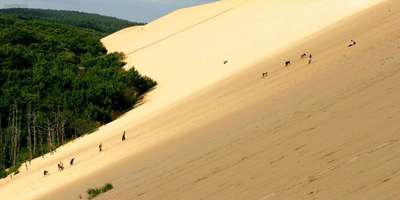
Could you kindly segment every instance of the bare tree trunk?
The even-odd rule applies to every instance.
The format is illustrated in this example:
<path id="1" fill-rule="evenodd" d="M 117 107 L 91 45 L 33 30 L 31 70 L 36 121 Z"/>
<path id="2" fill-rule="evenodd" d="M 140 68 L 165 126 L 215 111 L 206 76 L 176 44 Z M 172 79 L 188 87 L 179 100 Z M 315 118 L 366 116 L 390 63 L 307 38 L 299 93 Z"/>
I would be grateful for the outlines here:
<path id="1" fill-rule="evenodd" d="M 60 106 L 57 107 L 56 122 L 56 130 L 57 142 L 57 146 L 61 145 L 62 144 L 62 140 L 61 136 L 62 138 L 61 129 L 61 121 Z"/>
<path id="2" fill-rule="evenodd" d="M 13 161 L 14 157 L 13 158 L 14 154 L 14 126 L 13 121 L 14 123 L 13 113 L 14 115 L 13 108 L 12 106 L 9 113 L 11 113 L 8 118 L 9 118 L 8 121 L 8 126 L 10 129 L 10 150 L 9 152 L 10 160 Z"/>
<path id="3" fill-rule="evenodd" d="M 65 121 L 66 120 L 62 119 L 61 124 L 61 143 L 64 144 L 66 138 L 65 137 Z"/>
<path id="4" fill-rule="evenodd" d="M 16 142 L 15 144 L 16 139 L 14 138 L 16 138 L 15 127 L 15 119 L 14 104 L 12 107 L 12 113 L 11 130 L 11 137 L 12 147 L 11 154 L 12 164 L 14 167 L 15 163 L 15 155 L 16 149 L 15 151 L 16 146 Z"/>
<path id="5" fill-rule="evenodd" d="M 59 146 L 60 145 L 59 141 L 60 143 L 60 131 L 59 133 L 60 128 L 59 125 L 58 112 L 56 116 L 55 115 L 54 131 L 54 142 L 56 146 Z"/>
<path id="6" fill-rule="evenodd" d="M 21 136 L 21 118 L 17 117 L 19 116 L 17 106 L 16 108 L 16 161 L 18 158 L 18 156 L 20 152 Z"/>
<path id="7" fill-rule="evenodd" d="M 4 156 L 5 153 L 4 150 L 5 143 L 3 139 L 2 122 L 2 117 L 0 112 L 0 170 L 3 169 L 5 169 Z"/>
<path id="8" fill-rule="evenodd" d="M 52 135 L 50 126 L 50 122 L 48 120 L 47 125 L 47 132 L 48 130 L 47 138 L 49 151 L 52 152 L 53 148 L 52 147 Z"/>
<path id="9" fill-rule="evenodd" d="M 18 133 L 17 110 L 17 106 L 14 104 L 12 107 L 12 118 L 11 127 L 12 140 L 11 138 L 12 144 L 11 156 L 12 162 L 12 166 L 14 166 L 16 165 L 17 155 L 18 149 L 17 151 L 18 145 Z"/>
<path id="10" fill-rule="evenodd" d="M 60 108 L 58 108 L 58 116 L 59 126 L 60 140 L 61 144 L 64 144 L 65 140 L 65 122 L 64 117 L 62 113 L 61 111 L 60 113 Z"/>
<path id="11" fill-rule="evenodd" d="M 44 146 L 43 148 L 44 140 L 45 133 L 41 128 L 39 131 L 38 129 L 39 143 L 40 147 L 40 151 L 42 158 L 44 155 Z"/>
<path id="12" fill-rule="evenodd" d="M 32 120 L 33 125 L 32 129 L 33 135 L 33 146 L 32 150 L 34 155 L 36 155 L 36 146 L 37 142 L 36 123 L 36 115 L 37 114 L 33 113 Z"/>
<path id="13" fill-rule="evenodd" d="M 27 131 L 28 133 L 27 138 L 27 142 L 29 153 L 29 162 L 30 164 L 33 157 L 32 143 L 31 130 L 31 112 L 29 108 L 27 116 Z"/>

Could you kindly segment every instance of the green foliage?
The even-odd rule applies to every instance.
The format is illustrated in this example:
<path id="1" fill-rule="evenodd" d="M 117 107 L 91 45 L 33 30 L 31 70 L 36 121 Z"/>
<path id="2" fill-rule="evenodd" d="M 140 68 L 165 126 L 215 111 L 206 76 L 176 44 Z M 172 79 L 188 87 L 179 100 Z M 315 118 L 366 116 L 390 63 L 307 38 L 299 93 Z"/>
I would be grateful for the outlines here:
<path id="1" fill-rule="evenodd" d="M 6 169 L 0 169 L 0 178 L 4 178 L 11 174 L 14 175 L 21 173 L 18 170 L 21 165 L 20 163 L 19 165 L 17 165 L 13 167 Z"/>
<path id="2" fill-rule="evenodd" d="M 132 26 L 139 25 L 143 25 L 143 23 L 130 22 L 130 21 L 118 19 L 113 17 L 103 16 L 102 15 L 86 13 L 74 11 L 56 10 L 39 9 L 17 8 L 12 8 L 10 9 L 0 9 L 0 14 L 16 16 L 23 19 L 37 19 L 60 23 L 71 25 L 96 31 L 102 34 L 109 34 L 127 27 Z"/>
<path id="3" fill-rule="evenodd" d="M 39 156 L 72 139 L 93 130 L 101 124 L 107 123 L 116 118 L 120 114 L 133 107 L 141 96 L 155 86 L 156 82 L 147 77 L 142 76 L 133 68 L 127 71 L 122 68 L 125 64 L 122 60 L 124 55 L 117 53 L 108 54 L 100 42 L 101 34 L 93 31 L 59 23 L 13 17 L 5 17 L 0 15 L 0 175 L 6 172 L 5 169 L 29 159 Z M 14 138 L 17 149 L 15 153 L 17 157 L 13 157 L 12 146 Z M 11 126 L 13 117 L 17 125 Z M 35 131 L 37 135 L 27 135 Z M 16 127 L 17 131 L 12 128 Z"/>
<path id="4" fill-rule="evenodd" d="M 101 194 L 106 192 L 112 189 L 113 189 L 113 185 L 109 183 L 108 183 L 103 186 L 104 187 L 98 188 L 92 188 L 87 190 L 88 198 L 89 200 L 94 198 Z"/>
<path id="5" fill-rule="evenodd" d="M 4 178 L 7 177 L 8 174 L 5 169 L 0 169 L 0 178 Z"/>

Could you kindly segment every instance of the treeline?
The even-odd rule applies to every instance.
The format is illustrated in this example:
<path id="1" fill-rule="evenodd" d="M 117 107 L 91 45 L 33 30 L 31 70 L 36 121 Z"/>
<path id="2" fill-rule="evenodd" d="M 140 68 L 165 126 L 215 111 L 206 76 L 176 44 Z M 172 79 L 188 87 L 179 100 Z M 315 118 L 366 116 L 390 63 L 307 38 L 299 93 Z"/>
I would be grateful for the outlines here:
<path id="1" fill-rule="evenodd" d="M 147 77 L 142 76 L 133 68 L 127 71 L 122 68 L 124 66 L 123 55 L 118 53 L 107 54 L 106 50 L 99 41 L 102 35 L 97 32 L 57 23 L 13 17 L 0 15 L 0 177 L 3 177 L 16 169 L 22 163 L 52 151 L 57 147 L 83 134 L 93 130 L 100 125 L 109 122 L 125 111 L 133 107 L 143 94 L 155 86 L 156 82 Z"/>
<path id="2" fill-rule="evenodd" d="M 96 31 L 102 34 L 103 36 L 117 31 L 130 26 L 143 25 L 143 23 L 132 22 L 112 17 L 105 16 L 75 11 L 56 10 L 40 9 L 18 8 L 11 8 L 9 9 L 0 9 L 0 14 L 7 15 L 15 16 L 24 19 L 36 19 L 49 21 L 71 25 L 78 27 L 89 29 Z"/>

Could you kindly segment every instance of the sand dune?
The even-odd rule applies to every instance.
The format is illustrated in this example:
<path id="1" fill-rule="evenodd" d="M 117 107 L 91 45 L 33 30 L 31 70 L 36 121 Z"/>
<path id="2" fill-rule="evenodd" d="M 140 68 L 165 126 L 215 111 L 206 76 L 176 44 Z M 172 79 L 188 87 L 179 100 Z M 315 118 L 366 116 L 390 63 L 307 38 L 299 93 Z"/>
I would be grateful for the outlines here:
<path id="1" fill-rule="evenodd" d="M 304 0 L 296 1 L 284 0 L 226 0 L 187 9 L 180 10 L 140 28 L 129 31 L 118 32 L 101 40 L 110 51 L 123 51 L 127 56 L 127 68 L 134 66 L 141 72 L 157 80 L 160 84 L 155 93 L 151 94 L 151 101 L 146 104 L 144 115 L 152 111 L 158 111 L 168 105 L 201 89 L 229 76 L 281 51 L 289 45 L 338 21 L 350 15 L 375 4 L 383 0 L 320 0 L 316 1 Z M 136 111 L 134 116 L 142 116 L 141 112 Z"/>
<path id="2" fill-rule="evenodd" d="M 0 199 L 77 199 L 87 188 L 109 182 L 114 183 L 115 189 L 97 199 L 253 199 L 257 200 L 288 199 L 399 199 L 400 192 L 397 188 L 400 182 L 400 137 L 399 133 L 400 93 L 400 57 L 396 57 L 400 49 L 400 2 L 392 0 L 373 6 L 380 1 L 295 1 L 239 1 L 222 1 L 177 12 L 145 26 L 121 31 L 104 39 L 105 45 L 112 51 L 136 52 L 127 55 L 128 67 L 132 65 L 159 81 L 160 85 L 146 100 L 145 104 L 92 134 L 60 148 L 55 155 L 33 161 L 30 171 L 10 179 L 0 181 Z M 56 172 L 56 163 L 77 156 L 77 165 L 60 173 Z M 310 66 L 298 56 L 306 50 L 315 56 Z M 128 130 L 128 140 L 124 143 L 119 142 L 122 130 Z M 104 142 L 105 151 L 99 154 L 96 147 L 99 142 Z M 41 176 L 42 169 L 51 169 L 51 175 L 45 178 Z M 282 62 L 289 59 L 294 63 L 285 69 Z M 347 48 L 350 39 L 358 41 L 356 46 Z M 270 77 L 262 79 L 260 74 L 267 71 Z M 184 20 L 174 26 L 175 20 Z M 155 34 L 158 26 L 164 28 Z"/>

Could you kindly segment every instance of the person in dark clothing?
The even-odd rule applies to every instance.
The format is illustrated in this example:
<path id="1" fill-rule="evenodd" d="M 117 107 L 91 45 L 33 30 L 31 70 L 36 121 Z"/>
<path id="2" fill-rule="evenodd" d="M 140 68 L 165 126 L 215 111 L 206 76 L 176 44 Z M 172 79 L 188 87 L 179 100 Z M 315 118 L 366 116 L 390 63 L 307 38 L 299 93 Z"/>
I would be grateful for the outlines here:
<path id="1" fill-rule="evenodd" d="M 74 164 L 74 159 L 76 158 L 72 158 L 70 161 L 70 166 L 73 166 Z"/>
<path id="2" fill-rule="evenodd" d="M 126 139 L 126 131 L 124 131 L 122 137 L 122 141 L 125 141 Z"/>
<path id="3" fill-rule="evenodd" d="M 98 147 L 99 148 L 99 152 L 102 152 L 102 148 L 103 146 L 101 142 Z"/>
<path id="4" fill-rule="evenodd" d="M 350 47 L 357 45 L 355 44 L 357 43 L 353 40 L 349 41 L 352 42 L 347 46 Z"/>
<path id="5" fill-rule="evenodd" d="M 264 72 L 263 74 L 262 72 L 262 78 L 268 77 L 269 73 L 268 72 Z"/>
<path id="6" fill-rule="evenodd" d="M 64 165 L 61 161 L 59 164 L 58 162 L 58 169 L 59 171 L 63 171 L 64 169 Z"/>

